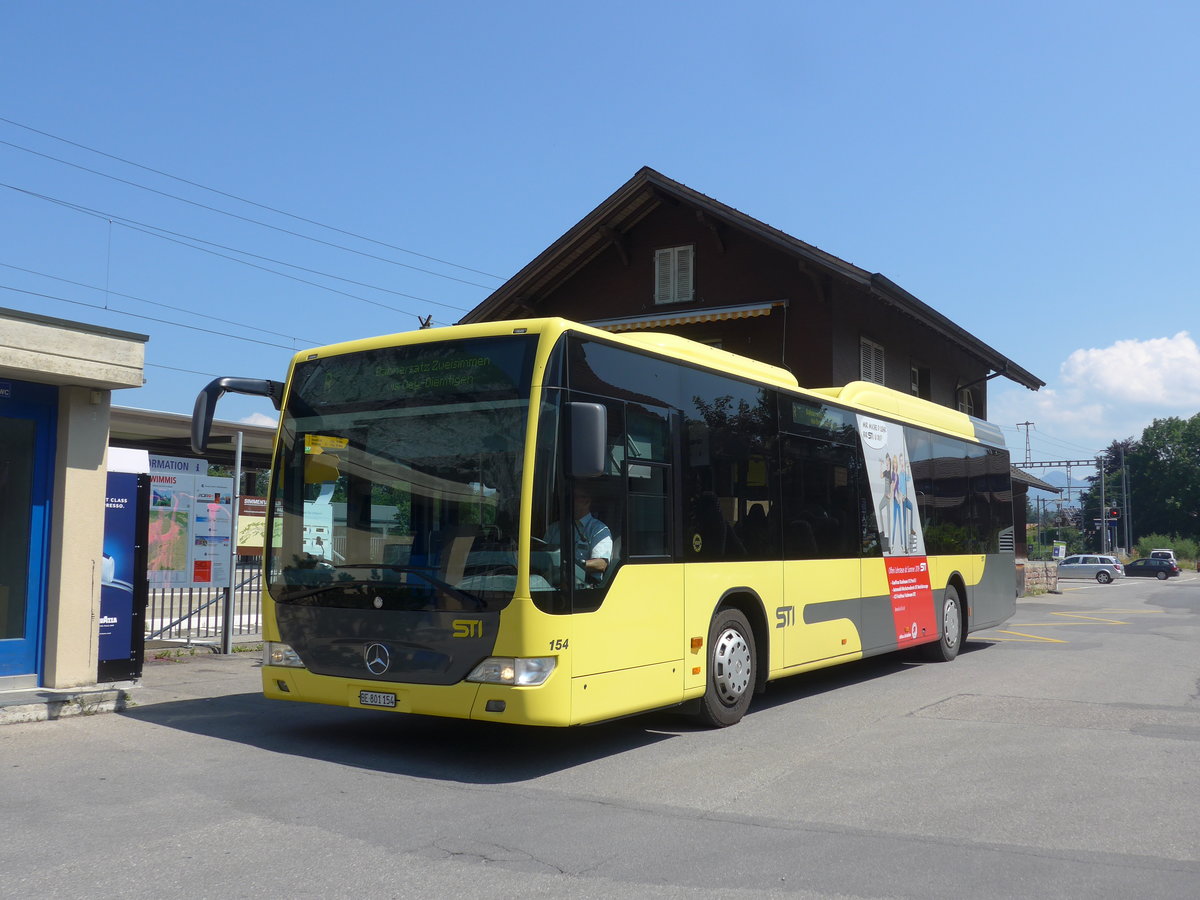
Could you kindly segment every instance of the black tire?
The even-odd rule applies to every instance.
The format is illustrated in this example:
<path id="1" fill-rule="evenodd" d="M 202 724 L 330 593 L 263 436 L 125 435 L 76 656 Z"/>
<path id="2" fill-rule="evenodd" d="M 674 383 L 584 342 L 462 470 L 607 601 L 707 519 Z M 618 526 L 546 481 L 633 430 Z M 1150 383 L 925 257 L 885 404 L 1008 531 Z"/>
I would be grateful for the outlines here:
<path id="1" fill-rule="evenodd" d="M 737 609 L 722 609 L 713 617 L 708 636 L 708 684 L 697 714 L 699 722 L 712 727 L 725 727 L 738 723 L 747 710 L 754 692 L 757 674 L 757 661 L 754 635 L 745 616 Z"/>
<path id="2" fill-rule="evenodd" d="M 1161 570 L 1155 574 L 1159 581 L 1160 580 L 1166 581 L 1168 577 L 1168 573 Z"/>
<path id="3" fill-rule="evenodd" d="M 1096 580 L 1101 584 L 1107 584 L 1111 582 L 1112 578 L 1111 574 L 1106 571 L 1101 571 L 1096 574 Z"/>
<path id="4" fill-rule="evenodd" d="M 963 602 L 955 585 L 949 585 L 944 589 L 938 625 L 941 636 L 937 642 L 922 645 L 921 649 L 925 657 L 931 661 L 948 662 L 956 658 L 962 643 L 964 617 L 963 612 Z"/>

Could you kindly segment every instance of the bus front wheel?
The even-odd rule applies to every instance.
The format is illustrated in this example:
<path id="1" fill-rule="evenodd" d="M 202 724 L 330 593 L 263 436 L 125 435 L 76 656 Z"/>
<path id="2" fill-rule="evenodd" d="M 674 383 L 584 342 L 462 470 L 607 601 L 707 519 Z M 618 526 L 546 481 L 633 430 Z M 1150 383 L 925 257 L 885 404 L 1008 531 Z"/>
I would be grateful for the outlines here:
<path id="1" fill-rule="evenodd" d="M 951 584 L 946 587 L 942 600 L 940 620 L 940 639 L 934 643 L 925 644 L 922 648 L 927 658 L 934 661 L 952 661 L 957 655 L 961 646 L 963 615 L 963 603 L 956 587 Z"/>
<path id="2" fill-rule="evenodd" d="M 709 726 L 724 727 L 738 723 L 747 710 L 754 692 L 756 677 L 756 651 L 753 633 L 745 616 L 737 609 L 721 609 L 712 620 L 708 638 L 708 680 L 706 692 L 700 701 L 699 720 Z"/>

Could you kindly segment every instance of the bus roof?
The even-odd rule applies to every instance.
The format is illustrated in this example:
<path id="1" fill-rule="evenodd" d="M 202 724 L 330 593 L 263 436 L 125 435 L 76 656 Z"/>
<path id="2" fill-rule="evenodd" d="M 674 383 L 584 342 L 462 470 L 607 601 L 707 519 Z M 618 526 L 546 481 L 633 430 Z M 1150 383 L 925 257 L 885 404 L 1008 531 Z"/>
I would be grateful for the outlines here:
<path id="1" fill-rule="evenodd" d="M 990 423 L 950 408 L 870 382 L 855 381 L 841 387 L 803 388 L 789 370 L 720 349 L 674 334 L 659 332 L 613 333 L 559 317 L 491 321 L 426 329 L 357 340 L 303 351 L 294 357 L 293 363 L 313 358 L 395 345 L 400 339 L 409 344 L 517 333 L 555 334 L 569 331 L 583 334 L 712 370 L 808 396 L 817 401 L 831 400 L 854 410 L 874 412 L 905 423 L 945 432 L 999 447 L 1006 446 L 1001 431 Z"/>

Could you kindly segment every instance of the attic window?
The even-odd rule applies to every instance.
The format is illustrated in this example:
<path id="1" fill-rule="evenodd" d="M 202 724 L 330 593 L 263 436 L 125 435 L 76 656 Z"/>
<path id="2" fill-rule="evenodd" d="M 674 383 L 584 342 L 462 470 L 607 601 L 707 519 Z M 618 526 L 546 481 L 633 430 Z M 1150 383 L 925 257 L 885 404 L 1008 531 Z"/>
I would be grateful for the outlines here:
<path id="1" fill-rule="evenodd" d="M 932 396 L 931 387 L 931 373 L 929 368 L 915 365 L 910 367 L 910 389 L 912 394 L 926 400 L 930 400 Z"/>
<path id="2" fill-rule="evenodd" d="M 860 374 L 861 380 L 885 385 L 884 368 L 885 355 L 883 346 L 864 337 L 860 339 Z"/>
<path id="3" fill-rule="evenodd" d="M 694 245 L 655 250 L 655 304 L 686 302 L 694 299 Z"/>

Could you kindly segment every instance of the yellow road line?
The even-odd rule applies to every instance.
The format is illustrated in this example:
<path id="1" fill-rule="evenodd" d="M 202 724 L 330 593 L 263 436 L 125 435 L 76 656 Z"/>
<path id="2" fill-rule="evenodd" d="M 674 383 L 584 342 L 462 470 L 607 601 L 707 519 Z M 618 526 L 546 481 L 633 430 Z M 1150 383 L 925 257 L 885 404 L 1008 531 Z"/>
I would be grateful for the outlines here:
<path id="1" fill-rule="evenodd" d="M 1002 642 L 1031 642 L 1038 643 L 1042 642 L 1059 643 L 1067 643 L 1066 641 L 1058 639 L 1026 634 L 1019 632 L 1004 630 L 1000 634 L 1009 634 L 1017 636 L 1017 640 L 1009 638 L 994 638 L 989 635 L 987 639 Z"/>
<path id="2" fill-rule="evenodd" d="M 1015 623 L 1012 627 L 1035 628 L 1047 627 L 1056 628 L 1087 625 L 1092 624 L 1127 625 L 1131 623 L 1114 618 L 1080 611 L 1081 612 L 1053 612 L 1049 614 L 1067 619 L 1073 619 L 1082 621 L 1057 621 L 1034 623 Z M 1068 641 L 1004 629 L 997 629 L 996 633 L 1015 636 L 1011 638 L 995 637 L 989 632 L 986 639 L 1001 642 L 1066 643 Z M 1160 610 L 1100 610 L 1099 613 L 1118 613 L 1124 615 L 1161 614 Z"/>

